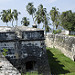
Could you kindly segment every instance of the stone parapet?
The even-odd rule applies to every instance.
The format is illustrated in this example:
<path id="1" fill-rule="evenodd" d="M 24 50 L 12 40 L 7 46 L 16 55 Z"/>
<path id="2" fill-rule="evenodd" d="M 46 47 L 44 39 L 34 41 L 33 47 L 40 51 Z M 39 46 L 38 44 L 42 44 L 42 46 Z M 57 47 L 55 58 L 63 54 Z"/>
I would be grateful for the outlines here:
<path id="1" fill-rule="evenodd" d="M 59 49 L 59 51 L 60 49 L 62 53 L 65 53 L 63 54 L 70 58 L 74 61 L 75 61 L 75 37 L 63 35 L 57 35 L 59 34 L 54 35 L 52 34 L 48 34 L 46 37 L 45 43 L 46 41 L 46 46 L 50 47 L 54 47 L 53 46 Z M 54 41 L 53 39 L 54 37 Z"/>

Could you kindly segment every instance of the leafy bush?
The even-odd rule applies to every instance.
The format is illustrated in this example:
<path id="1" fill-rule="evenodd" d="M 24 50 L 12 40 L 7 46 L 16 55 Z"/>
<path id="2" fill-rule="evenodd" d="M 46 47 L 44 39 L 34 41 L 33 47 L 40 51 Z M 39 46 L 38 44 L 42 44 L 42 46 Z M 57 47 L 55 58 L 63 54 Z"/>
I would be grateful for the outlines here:
<path id="1" fill-rule="evenodd" d="M 53 30 L 53 33 L 56 34 L 57 34 L 61 33 L 61 29 L 57 29 L 59 30 Z"/>
<path id="2" fill-rule="evenodd" d="M 2 55 L 3 54 L 5 57 L 7 54 L 8 50 L 4 48 L 3 49 Z"/>

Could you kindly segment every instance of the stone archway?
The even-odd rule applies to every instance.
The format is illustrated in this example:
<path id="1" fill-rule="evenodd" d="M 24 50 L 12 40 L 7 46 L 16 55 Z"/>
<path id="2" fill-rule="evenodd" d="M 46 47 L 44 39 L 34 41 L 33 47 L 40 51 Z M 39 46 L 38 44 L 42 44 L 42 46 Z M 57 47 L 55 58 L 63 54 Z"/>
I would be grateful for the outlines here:
<path id="1" fill-rule="evenodd" d="M 26 71 L 34 71 L 38 68 L 37 67 L 36 61 L 29 61 L 27 62 L 26 63 Z"/>
<path id="2" fill-rule="evenodd" d="M 38 58 L 37 60 L 37 57 L 33 56 L 30 56 L 26 57 L 26 58 L 22 60 L 22 64 L 26 65 L 25 66 L 25 71 L 27 72 L 31 71 L 29 72 L 34 71 L 38 71 L 38 62 L 40 62 Z"/>

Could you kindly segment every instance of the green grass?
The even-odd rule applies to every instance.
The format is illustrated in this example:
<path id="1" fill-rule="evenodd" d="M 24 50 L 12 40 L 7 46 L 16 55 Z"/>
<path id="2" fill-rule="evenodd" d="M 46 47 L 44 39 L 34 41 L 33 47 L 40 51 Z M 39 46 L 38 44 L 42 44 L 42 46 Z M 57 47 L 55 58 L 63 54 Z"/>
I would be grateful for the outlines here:
<path id="1" fill-rule="evenodd" d="M 32 72 L 26 72 L 26 74 L 21 73 L 23 74 L 21 75 L 41 75 L 43 74 L 38 74 L 38 72 L 36 71 Z"/>
<path id="2" fill-rule="evenodd" d="M 57 75 L 75 75 L 75 62 L 73 61 L 69 58 L 65 56 L 63 56 L 65 55 L 61 53 L 58 49 L 52 48 L 47 48 L 47 51 L 49 63 L 51 71 L 52 74 Z"/>
<path id="3" fill-rule="evenodd" d="M 74 36 L 75 38 L 75 35 L 68 35 L 70 36 Z"/>

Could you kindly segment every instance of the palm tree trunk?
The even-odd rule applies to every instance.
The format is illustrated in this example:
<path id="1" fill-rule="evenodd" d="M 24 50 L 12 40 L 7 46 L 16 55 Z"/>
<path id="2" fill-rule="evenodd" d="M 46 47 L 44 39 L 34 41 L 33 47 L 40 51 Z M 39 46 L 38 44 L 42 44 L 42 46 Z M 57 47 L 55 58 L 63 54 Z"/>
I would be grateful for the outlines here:
<path id="1" fill-rule="evenodd" d="M 53 38 L 53 49 L 54 47 L 54 21 L 53 24 L 53 32 L 52 30 Z"/>
<path id="2" fill-rule="evenodd" d="M 7 27 L 8 25 L 8 23 L 6 22 Z"/>
<path id="3" fill-rule="evenodd" d="M 13 24 L 13 19 L 12 22 L 12 27 L 14 27 Z"/>
<path id="4" fill-rule="evenodd" d="M 18 20 L 16 20 L 16 26 L 18 26 Z"/>
<path id="5" fill-rule="evenodd" d="M 33 16 L 33 13 L 32 16 L 34 24 L 35 24 Z"/>
<path id="6" fill-rule="evenodd" d="M 54 21 L 53 23 L 53 27 L 52 34 L 54 34 Z"/>
<path id="7" fill-rule="evenodd" d="M 46 30 L 46 24 L 45 27 L 45 37 L 47 35 Z"/>

